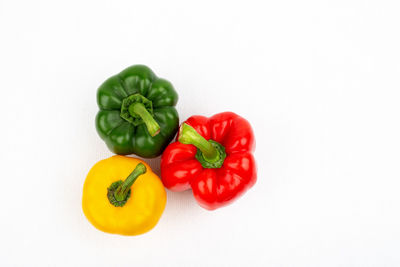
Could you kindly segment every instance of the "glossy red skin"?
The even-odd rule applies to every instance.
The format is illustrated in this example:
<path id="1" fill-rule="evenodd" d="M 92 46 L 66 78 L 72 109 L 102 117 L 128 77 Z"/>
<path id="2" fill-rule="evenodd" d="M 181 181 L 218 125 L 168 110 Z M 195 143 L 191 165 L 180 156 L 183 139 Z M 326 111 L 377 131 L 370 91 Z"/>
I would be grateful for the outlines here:
<path id="1" fill-rule="evenodd" d="M 194 196 L 198 203 L 205 209 L 212 210 L 222 207 L 231 203 L 255 184 L 257 177 L 257 172 L 255 160 L 252 154 L 255 148 L 255 140 L 253 131 L 248 121 L 234 113 L 230 112 L 224 112 L 215 115 L 209 118 L 202 116 L 193 116 L 184 122 L 191 126 L 206 139 L 216 141 L 224 146 L 227 156 L 221 168 L 208 169 L 202 167 L 200 163 L 195 157 L 197 150 L 196 146 L 183 144 L 177 141 L 169 145 L 163 153 L 161 161 L 161 176 L 165 187 L 173 191 L 183 191 L 191 188 Z"/>

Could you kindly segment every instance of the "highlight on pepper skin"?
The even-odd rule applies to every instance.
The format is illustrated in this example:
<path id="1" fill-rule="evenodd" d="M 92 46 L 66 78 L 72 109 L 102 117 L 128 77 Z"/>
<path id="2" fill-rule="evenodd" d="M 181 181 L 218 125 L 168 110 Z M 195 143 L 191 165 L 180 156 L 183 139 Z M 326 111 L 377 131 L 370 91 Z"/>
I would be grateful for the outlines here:
<path id="1" fill-rule="evenodd" d="M 164 210 L 166 203 L 166 192 L 162 183 L 159 178 L 144 161 L 134 158 L 116 155 L 100 161 L 94 165 L 88 174 L 83 187 L 82 208 L 85 215 L 91 224 L 101 231 L 114 234 L 127 235 L 137 235 L 145 233 L 152 229 L 158 222 Z"/>
<path id="2" fill-rule="evenodd" d="M 243 194 L 255 184 L 257 177 L 256 163 L 253 154 L 255 147 L 255 140 L 253 131 L 248 121 L 232 112 L 223 112 L 208 118 L 201 116 L 192 116 L 181 125 L 176 141 L 168 146 L 162 155 L 161 164 L 161 175 L 164 186 L 173 191 L 182 191 L 191 189 L 195 198 L 199 205 L 208 210 L 213 210 L 230 204 Z"/>

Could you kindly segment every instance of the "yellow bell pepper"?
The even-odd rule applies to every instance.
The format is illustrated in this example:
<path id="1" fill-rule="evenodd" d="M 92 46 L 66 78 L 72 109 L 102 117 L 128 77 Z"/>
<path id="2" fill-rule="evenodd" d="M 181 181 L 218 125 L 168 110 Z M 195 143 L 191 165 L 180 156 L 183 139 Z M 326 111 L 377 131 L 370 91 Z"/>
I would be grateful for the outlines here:
<path id="1" fill-rule="evenodd" d="M 116 155 L 98 162 L 92 168 L 89 172 L 85 181 L 83 189 L 82 205 L 83 211 L 88 220 L 98 229 L 105 232 L 124 235 L 137 235 L 142 234 L 150 230 L 156 225 L 164 210 L 166 203 L 166 193 L 162 183 L 157 175 L 152 172 L 150 167 L 144 162 L 138 159 Z"/>

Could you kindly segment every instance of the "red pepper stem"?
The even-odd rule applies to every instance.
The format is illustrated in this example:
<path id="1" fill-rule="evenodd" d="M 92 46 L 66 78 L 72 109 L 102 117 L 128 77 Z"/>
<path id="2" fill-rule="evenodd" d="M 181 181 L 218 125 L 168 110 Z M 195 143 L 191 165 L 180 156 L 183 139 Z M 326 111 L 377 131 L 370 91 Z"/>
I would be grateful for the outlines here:
<path id="1" fill-rule="evenodd" d="M 129 113 L 133 116 L 137 115 L 140 116 L 143 121 L 146 125 L 147 129 L 151 136 L 153 136 L 157 135 L 160 131 L 160 127 L 153 117 L 142 103 L 135 103 L 131 105 L 130 105 L 128 109 Z"/>
<path id="2" fill-rule="evenodd" d="M 202 153 L 205 160 L 212 163 L 217 161 L 220 159 L 220 155 L 217 149 L 208 141 L 197 132 L 194 128 L 189 125 L 185 123 L 183 123 L 180 128 L 178 141 L 181 143 L 186 144 L 190 144 L 196 146 Z"/>
<path id="3" fill-rule="evenodd" d="M 124 201 L 131 187 L 138 177 L 143 174 L 146 173 L 147 170 L 144 164 L 140 163 L 139 163 L 129 176 L 122 183 L 114 192 L 114 196 L 117 201 Z"/>

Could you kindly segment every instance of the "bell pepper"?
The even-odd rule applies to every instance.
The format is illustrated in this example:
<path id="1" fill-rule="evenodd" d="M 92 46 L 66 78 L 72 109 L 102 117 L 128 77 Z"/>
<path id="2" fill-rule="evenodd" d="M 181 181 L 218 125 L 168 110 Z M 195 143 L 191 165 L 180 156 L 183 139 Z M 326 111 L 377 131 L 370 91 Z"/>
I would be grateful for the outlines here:
<path id="1" fill-rule="evenodd" d="M 255 184 L 257 177 L 256 163 L 252 153 L 255 148 L 255 138 L 251 127 L 248 121 L 232 112 L 223 112 L 208 118 L 201 116 L 192 116 L 181 125 L 176 141 L 168 146 L 162 155 L 161 164 L 161 175 L 164 186 L 173 191 L 183 191 L 191 188 L 194 196 L 197 201 L 203 208 L 211 210 L 230 204 Z"/>
<path id="2" fill-rule="evenodd" d="M 113 76 L 108 79 L 98 88 L 97 95 L 97 102 L 100 110 L 96 117 L 96 128 L 99 135 L 105 142 L 110 150 L 115 153 L 123 155 L 132 154 L 147 158 L 159 156 L 173 138 L 179 126 L 179 119 L 177 111 L 174 107 L 178 101 L 178 96 L 172 84 L 166 80 L 159 78 L 153 73 L 151 69 L 143 65 L 134 65 Z"/>
<path id="3" fill-rule="evenodd" d="M 157 175 L 152 172 L 150 167 L 144 162 L 139 159 L 116 155 L 103 160 L 94 165 L 88 174 L 83 187 L 82 205 L 83 211 L 88 220 L 99 230 L 110 233 L 124 235 L 138 235 L 146 232 L 152 229 L 158 222 L 162 214 L 166 204 L 166 193 L 161 181 Z"/>

